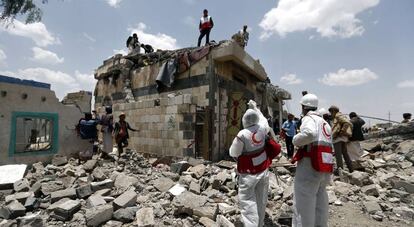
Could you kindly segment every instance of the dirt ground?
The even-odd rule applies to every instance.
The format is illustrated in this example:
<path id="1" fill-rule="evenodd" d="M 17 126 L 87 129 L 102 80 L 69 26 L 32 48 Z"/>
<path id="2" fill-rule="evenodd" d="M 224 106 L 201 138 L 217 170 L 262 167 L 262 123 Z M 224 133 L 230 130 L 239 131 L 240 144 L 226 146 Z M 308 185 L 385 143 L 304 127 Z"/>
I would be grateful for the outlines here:
<path id="1" fill-rule="evenodd" d="M 362 212 L 359 207 L 352 203 L 348 202 L 343 204 L 343 206 L 330 206 L 330 213 L 329 226 L 332 227 L 414 227 L 414 223 L 407 224 L 400 222 L 394 222 L 384 219 L 382 222 L 376 221 L 370 217 Z"/>

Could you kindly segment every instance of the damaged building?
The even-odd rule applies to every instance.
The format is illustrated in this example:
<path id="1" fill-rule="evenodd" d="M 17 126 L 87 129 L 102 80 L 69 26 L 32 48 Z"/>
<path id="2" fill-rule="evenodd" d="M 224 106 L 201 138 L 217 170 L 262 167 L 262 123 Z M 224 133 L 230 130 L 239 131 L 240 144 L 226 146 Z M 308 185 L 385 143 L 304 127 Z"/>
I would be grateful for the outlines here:
<path id="1" fill-rule="evenodd" d="M 96 110 L 101 113 L 105 110 L 104 106 L 112 105 L 116 121 L 121 112 L 125 112 L 129 124 L 140 131 L 131 133 L 129 146 L 141 152 L 162 156 L 172 156 L 181 157 L 186 156 L 199 157 L 215 161 L 225 158 L 232 141 L 238 132 L 242 128 L 241 119 L 247 107 L 247 102 L 253 98 L 258 104 L 266 117 L 272 116 L 277 123 L 281 124 L 283 112 L 283 101 L 292 98 L 288 91 L 271 84 L 265 70 L 258 60 L 254 59 L 238 45 L 231 41 L 223 41 L 219 43 L 199 48 L 187 48 L 170 51 L 161 51 L 145 54 L 132 54 L 125 56 L 118 54 L 107 60 L 96 70 L 95 77 L 98 81 L 94 93 Z"/>
<path id="2" fill-rule="evenodd" d="M 50 88 L 50 84 L 4 76 L 0 75 L 0 101 L 2 105 L 0 112 L 0 164 L 23 163 L 29 164 L 41 161 L 50 161 L 54 154 L 72 156 L 86 149 L 90 149 L 91 145 L 88 141 L 82 140 L 78 136 L 75 130 L 75 126 L 84 115 L 83 113 L 90 111 L 92 93 L 83 91 L 69 94 L 61 104 L 55 94 Z"/>

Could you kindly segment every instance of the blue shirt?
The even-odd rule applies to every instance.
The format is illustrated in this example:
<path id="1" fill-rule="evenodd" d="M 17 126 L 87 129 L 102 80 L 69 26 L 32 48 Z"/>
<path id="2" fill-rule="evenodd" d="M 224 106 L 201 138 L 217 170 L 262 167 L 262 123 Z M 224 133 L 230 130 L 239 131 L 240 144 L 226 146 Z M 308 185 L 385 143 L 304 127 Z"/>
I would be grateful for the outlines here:
<path id="1" fill-rule="evenodd" d="M 291 137 L 295 136 L 296 132 L 297 122 L 293 120 L 290 123 L 288 120 L 283 123 L 282 127 L 285 131 L 287 136 Z"/>

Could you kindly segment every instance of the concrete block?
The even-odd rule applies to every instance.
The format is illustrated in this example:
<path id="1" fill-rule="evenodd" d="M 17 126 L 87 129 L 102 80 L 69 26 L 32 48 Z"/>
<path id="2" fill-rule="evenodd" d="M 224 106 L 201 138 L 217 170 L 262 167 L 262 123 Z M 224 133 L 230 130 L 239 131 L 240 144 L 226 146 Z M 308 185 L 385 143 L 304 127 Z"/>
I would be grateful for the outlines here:
<path id="1" fill-rule="evenodd" d="M 21 179 L 17 181 L 13 184 L 14 191 L 17 192 L 26 192 L 30 190 L 30 186 L 29 182 L 25 179 Z"/>
<path id="2" fill-rule="evenodd" d="M 15 200 L 16 201 L 14 201 L 7 205 L 7 209 L 9 210 L 10 214 L 9 218 L 12 219 L 14 219 L 20 216 L 24 216 L 26 212 L 26 208 L 19 202 Z"/>
<path id="3" fill-rule="evenodd" d="M 86 202 L 86 206 L 89 208 L 91 208 L 96 207 L 101 205 L 105 205 L 106 203 L 105 199 L 103 197 L 99 195 L 93 195 L 89 197 Z"/>
<path id="4" fill-rule="evenodd" d="M 94 226 L 92 227 L 99 226 L 105 223 L 111 219 L 113 214 L 113 207 L 110 205 L 104 205 L 92 209 L 88 209 L 85 214 L 86 222 L 87 226 Z"/>
<path id="5" fill-rule="evenodd" d="M 106 179 L 106 180 L 98 182 L 92 182 L 91 185 L 92 191 L 96 192 L 97 191 L 103 189 L 110 189 L 114 186 L 114 182 L 112 180 L 108 179 Z"/>
<path id="6" fill-rule="evenodd" d="M 39 181 L 35 183 L 34 183 L 31 188 L 30 191 L 33 192 L 36 197 L 40 197 L 42 193 L 41 190 L 42 185 Z"/>
<path id="7" fill-rule="evenodd" d="M 137 195 L 134 191 L 130 190 L 129 190 L 120 195 L 119 197 L 114 200 L 113 205 L 115 210 L 122 208 L 130 207 L 135 205 L 136 203 Z"/>
<path id="8" fill-rule="evenodd" d="M 28 198 L 27 198 L 25 203 L 24 206 L 25 207 L 27 211 L 32 211 L 38 208 L 40 204 L 39 198 L 38 200 L 36 197 L 32 196 Z"/>
<path id="9" fill-rule="evenodd" d="M 72 188 L 67 189 L 53 192 L 51 194 L 51 201 L 54 202 L 55 202 L 63 198 L 65 198 L 76 199 L 77 197 L 76 189 Z"/>
<path id="10" fill-rule="evenodd" d="M 71 219 L 72 219 L 74 213 L 75 214 L 81 207 L 81 205 L 79 201 L 77 200 L 66 200 L 68 201 L 64 202 L 58 206 L 54 209 L 54 213 L 53 217 L 54 217 L 59 220 L 63 221 L 67 221 Z"/>
<path id="11" fill-rule="evenodd" d="M 5 199 L 6 203 L 8 203 L 13 200 L 16 200 L 23 204 L 25 203 L 27 198 L 35 195 L 34 194 L 33 192 L 18 192 L 20 193 L 16 193 L 11 195 L 6 196 Z"/>
<path id="12" fill-rule="evenodd" d="M 190 94 L 184 94 L 183 97 L 184 95 L 183 99 L 183 103 L 186 104 L 191 104 L 192 102 L 192 95 Z"/>
<path id="13" fill-rule="evenodd" d="M 184 96 L 183 95 L 179 95 L 175 97 L 175 105 L 180 105 L 184 103 Z"/>
<path id="14" fill-rule="evenodd" d="M 76 193 L 78 197 L 79 198 L 83 199 L 88 197 L 93 193 L 92 190 L 91 186 L 90 184 L 87 184 L 80 186 L 76 189 Z"/>

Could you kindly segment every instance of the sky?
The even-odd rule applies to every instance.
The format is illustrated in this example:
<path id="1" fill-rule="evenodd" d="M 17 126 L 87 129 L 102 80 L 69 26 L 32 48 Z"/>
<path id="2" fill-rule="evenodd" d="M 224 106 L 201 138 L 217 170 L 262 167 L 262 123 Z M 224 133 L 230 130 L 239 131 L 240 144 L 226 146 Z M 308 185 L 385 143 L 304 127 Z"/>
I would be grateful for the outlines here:
<path id="1" fill-rule="evenodd" d="M 249 0 L 212 0 L 208 1 L 194 0 L 87 0 L 62 0 L 39 4 L 43 11 L 43 17 L 41 22 L 30 24 L 22 24 L 23 18 L 18 17 L 11 26 L 0 25 L 0 74 L 50 83 L 60 100 L 66 93 L 81 90 L 94 91 L 95 81 L 93 77 L 94 71 L 103 61 L 116 53 L 126 53 L 125 42 L 130 33 L 136 32 L 141 42 L 151 44 L 156 49 L 174 49 L 182 47 L 195 46 L 199 34 L 198 25 L 203 9 L 207 8 L 215 23 L 209 39 L 218 41 L 228 39 L 245 24 L 249 25 L 250 39 L 246 50 L 253 57 L 260 60 L 273 84 L 280 86 L 291 92 L 293 99 L 286 102 L 287 110 L 297 115 L 300 113 L 300 105 L 301 91 L 306 90 L 317 95 L 320 100 L 320 107 L 327 108 L 331 105 L 337 105 L 345 114 L 354 111 L 360 114 L 388 119 L 389 113 L 392 120 L 400 121 L 404 112 L 414 113 L 414 13 L 414 1 L 410 0 Z"/>

